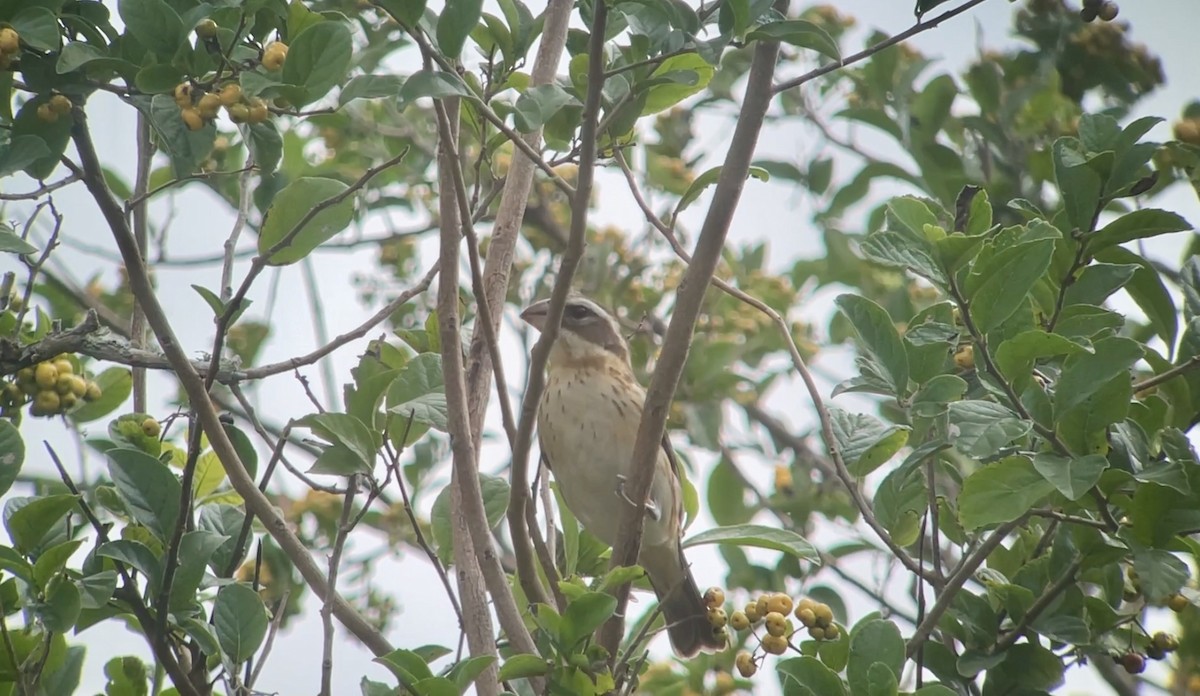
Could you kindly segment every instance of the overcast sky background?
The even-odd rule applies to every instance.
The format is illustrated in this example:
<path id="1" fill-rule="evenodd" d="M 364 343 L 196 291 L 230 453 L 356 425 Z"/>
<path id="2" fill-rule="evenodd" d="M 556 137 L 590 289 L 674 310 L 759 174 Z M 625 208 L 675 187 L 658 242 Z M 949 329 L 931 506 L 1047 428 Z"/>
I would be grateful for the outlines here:
<path id="1" fill-rule="evenodd" d="M 1133 23 L 1133 36 L 1163 58 L 1168 85 L 1143 101 L 1133 116 L 1158 115 L 1169 119 L 1147 137 L 1169 140 L 1169 125 L 1186 103 L 1200 96 L 1196 72 L 1195 31 L 1200 25 L 1200 3 L 1190 0 L 1127 0 L 1121 7 L 1122 18 Z M 800 257 L 815 258 L 824 254 L 817 230 L 809 223 L 813 202 L 788 183 L 749 181 L 730 231 L 730 245 L 769 241 L 772 268 L 784 268 Z M 431 567 L 418 552 L 384 557 L 376 565 L 375 584 L 393 590 L 401 610 L 387 635 L 395 646 L 411 648 L 430 643 L 454 647 L 458 638 L 451 608 Z M 273 332 L 260 361 L 271 362 L 306 353 L 318 345 L 312 326 L 312 310 L 298 265 L 264 274 L 249 296 L 255 301 L 246 318 L 264 319 L 268 307 Z M 1004 0 L 991 1 L 911 41 L 912 45 L 936 60 L 923 79 L 945 72 L 953 74 L 982 49 L 1009 47 L 1012 5 Z M 152 219 L 160 223 L 172 215 L 169 250 L 175 258 L 218 253 L 235 219 L 229 206 L 195 184 L 152 203 Z M 319 684 L 321 651 L 319 603 L 309 594 L 308 613 L 278 637 L 257 688 L 282 694 L 316 693 Z M 363 249 L 352 252 L 323 252 L 316 255 L 317 279 L 330 337 L 356 326 L 378 307 L 364 307 L 350 278 L 375 270 L 375 250 Z M 174 320 L 174 329 L 188 351 L 197 355 L 211 346 L 211 312 L 189 286 L 194 283 L 215 289 L 219 284 L 219 267 L 157 269 L 161 298 Z M 131 110 L 107 94 L 97 94 L 87 106 L 102 160 L 133 180 L 134 124 Z M 147 654 L 142 638 L 109 622 L 72 639 L 88 646 L 83 692 L 103 690 L 103 663 L 115 654 Z M 839 0 L 837 9 L 860 20 L 845 47 L 857 49 L 870 29 L 898 33 L 914 22 L 909 0 Z M 792 123 L 765 128 L 756 157 L 802 163 L 821 153 L 843 156 L 823 143 L 813 129 Z M 77 184 L 55 195 L 66 220 L 63 235 L 86 244 L 112 249 L 111 235 L 84 190 Z M 593 225 L 614 224 L 639 235 L 645 225 L 618 171 L 606 170 L 598 175 L 598 204 L 592 214 Z M 335 694 L 356 694 L 361 676 L 391 683 L 391 676 L 339 628 L 335 659 Z M 290 375 L 271 378 L 255 395 L 260 416 L 278 425 L 312 411 L 298 384 Z M 65 247 L 53 258 L 82 284 L 98 272 L 107 287 L 116 283 L 116 267 L 93 254 Z M 60 425 L 28 418 L 23 425 L 30 469 L 51 470 L 40 441 L 66 447 Z M 799 388 L 785 386 L 772 395 L 771 406 L 800 433 L 814 424 L 811 407 Z M 721 118 L 705 116 L 697 122 L 698 142 L 711 157 L 699 169 L 719 163 L 731 130 Z M 689 551 L 700 586 L 720 584 L 724 574 L 716 551 L 707 547 Z M 524 359 L 521 341 L 510 316 L 503 332 L 510 384 L 523 380 Z M 1194 223 L 1200 219 L 1200 207 L 1192 190 L 1179 186 L 1158 204 L 1179 212 Z M 342 348 L 329 359 L 340 389 L 366 344 L 365 339 Z M 835 289 L 819 293 L 796 311 L 818 328 L 826 325 Z M 814 369 L 826 375 L 847 376 L 849 350 L 840 347 L 822 354 Z M 1087 672 L 1074 671 L 1065 692 L 1104 694 L 1107 688 Z M 382 541 L 365 530 L 353 539 L 347 554 L 354 556 L 380 551 Z M 153 380 L 150 397 L 162 416 L 175 389 L 168 380 Z M 507 464 L 507 452 L 494 445 L 482 453 L 483 470 L 494 473 Z M 1175 264 L 1185 235 L 1155 243 L 1153 253 Z M 703 198 L 683 215 L 683 226 L 697 231 L 707 199 Z M 873 609 L 870 601 L 850 590 L 851 621 Z M 745 471 L 768 489 L 772 470 L 768 462 L 759 462 Z M 854 570 L 872 585 L 889 569 L 866 564 Z M 820 546 L 845 535 L 845 530 L 829 526 L 812 538 Z M 378 221 L 368 220 L 362 227 L 345 232 L 344 239 L 383 231 Z M 861 141 L 878 154 L 901 158 L 903 153 L 884 148 L 864 132 Z M 873 201 L 907 191 L 899 186 L 875 186 Z M 773 676 L 765 672 L 756 679 L 762 693 L 777 692 Z M 842 229 L 859 231 L 865 220 L 846 217 Z M 422 269 L 435 258 L 436 250 L 423 249 Z M 104 464 L 93 456 L 86 466 L 95 475 Z M 691 533 L 713 525 L 703 513 Z M 712 462 L 700 455 L 693 458 L 705 473 Z M 853 408 L 864 403 L 840 396 L 838 403 Z M 320 369 L 303 370 L 319 387 Z M 21 209 L 13 206 L 5 217 L 22 220 Z M 21 181 L 5 191 L 27 190 L 31 182 Z M 249 266 L 244 261 L 236 266 L 235 283 Z M 489 412 L 495 430 L 497 410 L 494 401 Z M 103 432 L 103 421 L 92 425 L 93 432 Z M 399 67 L 405 72 L 418 68 L 413 64 Z"/>

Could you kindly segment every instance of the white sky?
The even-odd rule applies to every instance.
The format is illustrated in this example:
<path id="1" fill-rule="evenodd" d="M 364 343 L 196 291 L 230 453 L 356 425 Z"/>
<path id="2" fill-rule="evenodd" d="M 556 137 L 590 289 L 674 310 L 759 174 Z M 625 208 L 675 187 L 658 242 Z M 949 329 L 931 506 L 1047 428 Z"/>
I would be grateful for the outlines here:
<path id="1" fill-rule="evenodd" d="M 1160 140 L 1169 139 L 1169 123 L 1187 102 L 1200 96 L 1200 84 L 1194 80 L 1195 28 L 1200 25 L 1200 5 L 1191 0 L 1126 0 L 1121 16 L 1134 24 L 1133 38 L 1148 44 L 1163 58 L 1169 84 L 1142 102 L 1135 115 L 1159 115 L 1170 119 L 1148 136 Z M 769 240 L 772 268 L 783 268 L 799 257 L 820 257 L 819 233 L 808 222 L 814 207 L 810 199 L 789 184 L 749 181 L 729 235 L 733 245 Z M 434 643 L 454 647 L 458 638 L 449 604 L 433 571 L 420 554 L 408 551 L 377 562 L 375 584 L 393 590 L 401 608 L 387 636 L 399 648 Z M 272 336 L 260 359 L 269 362 L 305 353 L 318 345 L 299 266 L 264 274 L 249 297 L 255 301 L 246 318 L 259 318 L 271 306 Z M 1013 6 L 1002 0 L 994 0 L 912 41 L 913 46 L 939 61 L 924 75 L 953 74 L 982 47 L 1006 47 Z M 162 221 L 173 211 L 169 249 L 177 257 L 217 253 L 233 223 L 232 210 L 198 185 L 152 204 L 153 220 Z M 279 637 L 257 688 L 283 694 L 316 692 L 320 674 L 321 630 L 317 601 L 309 594 L 307 613 Z M 156 271 L 161 297 L 187 350 L 197 355 L 211 346 L 210 310 L 189 287 L 194 282 L 214 289 L 218 284 L 218 268 L 163 268 Z M 362 307 L 350 279 L 353 274 L 373 271 L 375 252 L 366 250 L 318 254 L 317 275 L 330 336 L 358 325 L 376 307 Z M 88 106 L 102 160 L 133 178 L 134 129 L 130 110 L 102 93 Z M 110 623 L 90 629 L 74 640 L 88 646 L 82 691 L 103 689 L 103 663 L 112 656 L 131 652 L 146 655 L 144 640 Z M 859 26 L 847 46 L 859 46 L 867 28 L 896 33 L 912 24 L 911 1 L 840 0 L 838 11 L 859 18 Z M 756 157 L 804 162 L 825 150 L 838 159 L 841 153 L 824 147 L 815 132 L 792 123 L 765 129 Z M 640 234 L 645 225 L 618 172 L 602 171 L 597 180 L 599 200 L 592 223 L 614 224 Z M 81 242 L 111 248 L 111 237 L 82 188 L 74 186 L 55 196 L 66 217 L 65 234 Z M 296 380 L 287 375 L 272 378 L 256 392 L 259 414 L 280 425 L 311 410 Z M 335 653 L 335 694 L 357 693 L 361 676 L 391 683 L 390 676 L 352 639 L 339 640 Z M 51 470 L 40 441 L 62 442 L 62 428 L 47 421 L 27 419 L 23 426 L 31 470 Z M 796 388 L 783 388 L 772 395 L 771 406 L 801 433 L 814 423 L 808 399 Z M 54 255 L 83 282 L 98 271 L 108 285 L 117 279 L 112 265 L 66 247 Z M 724 573 L 715 549 L 707 547 L 689 552 L 700 586 L 720 583 Z M 698 121 L 699 143 L 721 157 L 730 129 L 709 117 Z M 1158 204 L 1200 221 L 1200 208 L 1192 191 L 1179 187 Z M 524 378 L 519 338 L 510 325 L 504 330 L 510 384 Z M 349 380 L 349 370 L 365 346 L 365 339 L 341 349 L 330 360 L 339 383 Z M 822 292 L 800 311 L 817 326 L 825 325 L 834 292 Z M 843 376 L 849 371 L 846 350 L 837 349 L 818 361 L 817 369 Z M 1073 672 L 1069 684 L 1076 693 L 1102 693 L 1106 688 L 1087 673 Z M 378 552 L 379 542 L 366 531 L 352 541 L 348 556 Z M 499 448 L 484 449 L 483 470 L 494 472 L 507 462 L 507 454 Z M 745 462 L 746 472 L 766 489 L 772 472 L 768 463 Z M 703 198 L 684 214 L 684 226 L 697 230 L 708 200 Z M 151 400 L 162 404 L 175 392 L 168 382 L 158 379 L 151 384 Z M 846 596 L 854 619 L 873 609 L 869 602 L 851 592 Z M 1183 235 L 1159 245 L 1163 260 L 1176 262 Z M 867 565 L 853 569 L 870 584 L 878 580 L 888 569 Z M 774 678 L 764 672 L 755 680 L 764 694 L 776 691 Z M 822 529 L 813 538 L 820 545 L 844 534 L 836 529 Z M 904 191 L 898 187 L 878 186 L 871 192 L 873 200 Z M 320 370 L 306 369 L 319 395 Z M 693 533 L 713 523 L 705 514 L 692 529 Z M 93 457 L 87 469 L 95 475 L 103 464 Z M 838 402 L 850 408 L 861 403 L 843 397 Z M 846 218 L 845 230 L 865 221 Z M 378 225 L 367 224 L 366 232 L 379 231 Z M 423 496 L 428 507 L 436 493 Z M 712 465 L 699 456 L 702 470 Z M 238 278 L 248 264 L 238 264 Z M 275 303 L 267 301 L 273 286 Z"/>

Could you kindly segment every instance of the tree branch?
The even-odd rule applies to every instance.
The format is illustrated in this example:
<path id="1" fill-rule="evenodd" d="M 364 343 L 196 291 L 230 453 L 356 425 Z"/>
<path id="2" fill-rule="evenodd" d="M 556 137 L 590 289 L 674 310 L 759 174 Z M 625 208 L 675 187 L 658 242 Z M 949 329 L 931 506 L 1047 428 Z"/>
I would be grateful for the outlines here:
<path id="1" fill-rule="evenodd" d="M 635 505 L 622 507 L 617 541 L 614 545 L 610 568 L 637 564 L 644 520 L 645 505 L 657 466 L 656 462 L 661 450 L 669 408 L 684 367 L 703 299 L 715 271 L 733 215 L 742 192 L 763 122 L 771 100 L 771 82 L 778 57 L 778 41 L 762 41 L 756 45 L 739 116 L 708 212 L 701 229 L 692 261 L 688 266 L 677 295 L 675 307 L 648 391 L 631 463 L 631 477 L 626 489 Z M 601 644 L 615 656 L 623 631 L 623 617 L 628 601 L 629 583 L 617 589 L 618 606 L 615 614 L 601 630 Z"/>

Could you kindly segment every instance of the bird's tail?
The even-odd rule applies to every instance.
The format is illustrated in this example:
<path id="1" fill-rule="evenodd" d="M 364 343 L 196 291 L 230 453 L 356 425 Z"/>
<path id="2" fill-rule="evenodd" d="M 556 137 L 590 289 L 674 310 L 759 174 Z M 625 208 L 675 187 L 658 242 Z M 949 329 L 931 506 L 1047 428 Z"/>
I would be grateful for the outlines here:
<path id="1" fill-rule="evenodd" d="M 680 657 L 690 657 L 699 652 L 718 652 L 726 647 L 724 640 L 717 637 L 707 617 L 707 608 L 680 547 L 676 544 L 642 549 L 640 561 L 647 572 L 658 597 L 673 649 Z"/>

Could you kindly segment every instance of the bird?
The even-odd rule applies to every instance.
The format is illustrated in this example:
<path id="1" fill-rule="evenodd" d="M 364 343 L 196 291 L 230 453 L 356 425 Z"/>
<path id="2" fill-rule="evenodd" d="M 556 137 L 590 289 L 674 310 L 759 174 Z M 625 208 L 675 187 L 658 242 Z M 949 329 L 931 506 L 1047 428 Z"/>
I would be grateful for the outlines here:
<path id="1" fill-rule="evenodd" d="M 631 473 L 633 450 L 642 415 L 645 392 L 632 371 L 629 348 L 614 317 L 593 300 L 572 293 L 567 300 L 559 332 L 549 354 L 545 386 L 539 406 L 537 422 L 542 455 L 553 474 L 564 502 L 586 530 L 611 547 L 616 541 L 622 505 L 634 505 L 623 489 Z M 673 649 L 680 657 L 690 657 L 699 652 L 716 652 L 726 647 L 708 620 L 708 609 L 682 551 L 683 501 L 678 464 L 666 435 L 655 463 L 655 473 L 648 498 L 638 562 L 644 568 L 659 601 Z M 544 331 L 549 311 L 549 299 L 531 304 L 520 313 L 521 319 L 539 331 Z"/>

